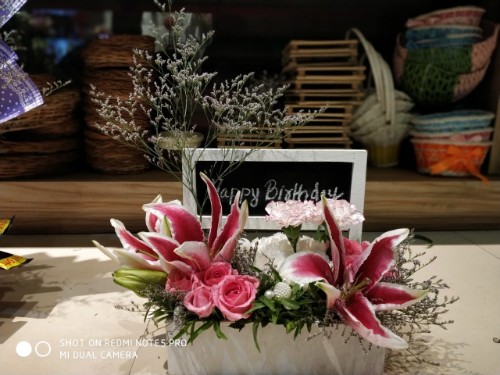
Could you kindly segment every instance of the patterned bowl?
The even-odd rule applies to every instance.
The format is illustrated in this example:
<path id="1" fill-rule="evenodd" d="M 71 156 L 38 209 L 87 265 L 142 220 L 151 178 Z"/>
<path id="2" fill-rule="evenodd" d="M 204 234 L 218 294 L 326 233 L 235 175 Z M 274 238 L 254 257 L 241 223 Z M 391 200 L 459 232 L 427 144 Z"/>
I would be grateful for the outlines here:
<path id="1" fill-rule="evenodd" d="M 460 6 L 437 10 L 432 12 L 420 15 L 414 18 L 409 19 L 406 24 L 407 27 L 414 27 L 427 25 L 450 24 L 458 24 L 463 25 L 478 26 L 485 11 L 485 9 L 473 6 Z"/>
<path id="2" fill-rule="evenodd" d="M 485 142 L 489 141 L 493 132 L 492 126 L 487 128 L 456 132 L 442 132 L 430 133 L 415 131 L 410 131 L 410 135 L 414 137 L 414 138 L 438 140 L 439 139 L 444 140 L 448 140 L 458 142 Z"/>
<path id="3" fill-rule="evenodd" d="M 423 133 L 454 133 L 487 128 L 495 115 L 491 112 L 480 110 L 458 110 L 455 111 L 435 113 L 426 115 L 416 116 L 411 120 L 411 122 L 415 131 Z"/>
<path id="4" fill-rule="evenodd" d="M 431 26 L 424 26 L 407 29 L 405 33 L 405 37 L 406 41 L 416 41 L 430 39 L 443 39 L 448 38 L 452 36 L 469 35 L 474 36 L 481 38 L 483 32 L 480 27 L 473 26 L 451 25 L 435 25 Z"/>

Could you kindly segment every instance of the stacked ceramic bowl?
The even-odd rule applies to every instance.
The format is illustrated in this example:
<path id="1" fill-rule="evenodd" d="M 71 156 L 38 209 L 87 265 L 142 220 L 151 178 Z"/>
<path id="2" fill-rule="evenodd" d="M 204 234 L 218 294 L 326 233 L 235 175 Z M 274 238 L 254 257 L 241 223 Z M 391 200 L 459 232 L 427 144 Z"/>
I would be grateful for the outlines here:
<path id="1" fill-rule="evenodd" d="M 405 33 L 398 34 L 394 56 L 394 74 L 399 86 L 413 98 L 418 104 L 429 105 L 436 105 L 452 103 L 463 98 L 473 91 L 484 77 L 490 61 L 492 53 L 495 48 L 500 26 L 481 19 L 485 9 L 471 6 L 445 9 L 422 15 L 407 21 Z"/>
<path id="2" fill-rule="evenodd" d="M 489 125 L 494 117 L 493 113 L 481 110 L 459 110 L 455 111 L 429 114 L 414 117 L 411 121 L 412 125 L 411 135 L 416 157 L 417 165 L 419 172 L 424 173 L 437 174 L 449 176 L 464 176 L 479 173 L 480 168 L 491 145 L 490 141 L 493 130 Z"/>

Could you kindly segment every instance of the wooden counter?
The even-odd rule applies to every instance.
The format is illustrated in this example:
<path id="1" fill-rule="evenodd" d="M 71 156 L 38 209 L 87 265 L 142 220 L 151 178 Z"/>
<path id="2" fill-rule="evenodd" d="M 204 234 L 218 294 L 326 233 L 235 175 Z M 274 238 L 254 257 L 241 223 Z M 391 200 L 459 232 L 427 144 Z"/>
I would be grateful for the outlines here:
<path id="1" fill-rule="evenodd" d="M 168 174 L 157 170 L 141 174 L 126 176 L 113 176 L 81 173 L 58 178 L 0 181 L 0 217 L 17 216 L 11 233 L 17 234 L 42 233 L 107 233 L 113 231 L 108 220 L 114 218 L 121 220 L 132 231 L 144 230 L 144 214 L 141 207 L 155 198 L 160 192 L 166 201 L 182 198 L 181 184 Z M 396 227 L 410 227 L 420 231 L 425 230 L 477 230 L 500 229 L 500 176 L 491 176 L 489 186 L 474 178 L 453 178 L 425 176 L 407 169 L 368 169 L 365 204 L 366 220 L 364 230 L 375 231 L 387 230 Z"/>

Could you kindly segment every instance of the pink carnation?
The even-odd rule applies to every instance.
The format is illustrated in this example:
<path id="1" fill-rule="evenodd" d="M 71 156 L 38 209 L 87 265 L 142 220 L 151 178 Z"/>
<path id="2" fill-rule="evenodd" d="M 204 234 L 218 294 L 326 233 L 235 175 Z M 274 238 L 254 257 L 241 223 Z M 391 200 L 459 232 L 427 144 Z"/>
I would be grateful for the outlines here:
<path id="1" fill-rule="evenodd" d="M 364 221 L 364 217 L 362 213 L 357 210 L 357 208 L 346 200 L 340 199 L 327 199 L 330 208 L 334 216 L 337 223 L 341 230 L 346 230 Z M 322 208 L 322 204 L 323 203 L 319 202 L 315 205 L 323 212 Z"/>
<path id="2" fill-rule="evenodd" d="M 267 219 L 275 222 L 282 228 L 291 227 L 297 227 L 307 222 L 310 222 L 312 218 L 318 216 L 318 209 L 312 201 L 303 201 L 290 200 L 283 202 L 277 202 L 275 201 L 268 203 L 265 209 L 268 214 Z"/>

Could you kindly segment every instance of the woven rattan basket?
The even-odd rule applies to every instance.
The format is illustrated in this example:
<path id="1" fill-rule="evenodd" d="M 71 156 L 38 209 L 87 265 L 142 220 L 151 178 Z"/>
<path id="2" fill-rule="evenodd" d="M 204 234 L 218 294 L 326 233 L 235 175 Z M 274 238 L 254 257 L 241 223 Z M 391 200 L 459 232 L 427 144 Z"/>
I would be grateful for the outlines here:
<path id="1" fill-rule="evenodd" d="M 141 151 L 117 141 L 110 137 L 92 129 L 87 128 L 85 131 L 86 159 L 88 164 L 94 169 L 103 172 L 113 174 L 129 174 L 142 172 L 148 170 L 150 165 Z"/>
<path id="2" fill-rule="evenodd" d="M 133 65 L 133 49 L 139 49 L 154 52 L 155 44 L 154 38 L 150 36 L 134 35 L 118 35 L 105 39 L 101 39 L 90 42 L 86 47 L 82 53 L 85 65 L 90 68 L 125 68 Z"/>
<path id="3" fill-rule="evenodd" d="M 483 79 L 489 65 L 492 54 L 496 46 L 500 29 L 500 25 L 485 20 L 482 24 L 485 36 L 483 40 L 468 46 L 449 48 L 433 48 L 426 50 L 409 50 L 402 46 L 401 35 L 397 37 L 394 55 L 394 65 L 393 72 L 396 80 L 406 92 L 421 104 L 427 105 L 448 104 L 459 100 L 465 97 L 473 91 Z"/>
<path id="4" fill-rule="evenodd" d="M 49 128 L 64 122 L 70 121 L 73 115 L 73 111 L 80 98 L 80 93 L 76 90 L 62 89 L 49 96 L 44 98 L 44 104 L 24 114 L 2 124 L 0 128 L 0 134 L 14 131 L 18 131 L 43 127 Z"/>
<path id="5" fill-rule="evenodd" d="M 0 155 L 0 179 L 9 179 L 45 175 L 51 175 L 69 171 L 77 165 L 80 157 L 80 153 L 76 151 L 69 151 L 67 152 L 63 152 L 48 154 L 41 154 L 31 155 L 27 154 L 15 155 Z"/>
<path id="6" fill-rule="evenodd" d="M 418 171 L 421 173 L 448 176 L 461 176 L 478 175 L 482 164 L 491 145 L 491 142 L 459 142 L 447 140 L 436 140 L 416 138 L 411 140 L 414 147 L 416 158 Z"/>
<path id="7" fill-rule="evenodd" d="M 31 140 L 8 140 L 0 138 L 0 154 L 19 154 L 23 153 L 32 154 L 49 154 L 74 150 L 78 149 L 81 143 L 80 139 L 76 138 L 63 138 L 55 140 L 37 140 L 39 141 Z"/>
<path id="8" fill-rule="evenodd" d="M 57 139 L 66 137 L 77 136 L 81 129 L 81 124 L 79 120 L 75 118 L 71 118 L 66 121 L 61 122 L 50 126 L 44 126 L 23 131 L 16 132 L 19 136 L 23 136 L 33 138 L 41 138 L 49 140 L 52 139 Z"/>
<path id="9" fill-rule="evenodd" d="M 128 98 L 129 94 L 133 91 L 132 79 L 129 75 L 131 70 L 128 69 L 87 69 L 84 74 L 84 81 L 89 85 L 91 84 L 96 87 L 98 91 L 103 92 L 107 94 L 111 94 L 115 97 L 121 97 Z"/>
<path id="10" fill-rule="evenodd" d="M 348 37 L 352 32 L 359 40 L 370 65 L 370 70 L 373 80 L 373 95 L 369 95 L 356 112 L 351 123 L 352 136 L 368 149 L 368 157 L 371 164 L 378 167 L 391 167 L 399 164 L 399 152 L 402 139 L 406 137 L 409 128 L 408 119 L 396 114 L 409 111 L 413 105 L 410 99 L 401 101 L 404 105 L 404 110 L 397 107 L 398 98 L 407 96 L 395 90 L 391 71 L 387 63 L 358 29 L 354 28 L 348 31 Z M 364 112 L 363 119 L 363 125 L 360 121 L 360 112 Z M 363 128 L 370 128 L 368 133 L 363 133 Z M 377 128 L 372 127 L 372 123 L 377 123 Z"/>

